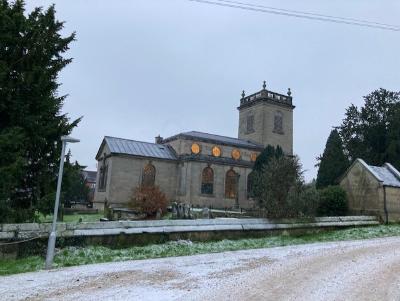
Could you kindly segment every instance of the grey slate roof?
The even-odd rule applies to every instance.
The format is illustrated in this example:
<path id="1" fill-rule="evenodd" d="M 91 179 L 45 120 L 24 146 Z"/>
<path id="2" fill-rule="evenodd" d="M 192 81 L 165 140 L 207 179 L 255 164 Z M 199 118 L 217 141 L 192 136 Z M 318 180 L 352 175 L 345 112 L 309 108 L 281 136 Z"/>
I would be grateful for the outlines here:
<path id="1" fill-rule="evenodd" d="M 96 181 L 97 172 L 95 171 L 82 170 L 82 172 L 81 172 L 84 178 L 87 182 L 90 182 L 95 183 Z"/>
<path id="2" fill-rule="evenodd" d="M 369 165 L 364 161 L 361 159 L 357 159 L 360 163 L 364 165 L 375 177 L 378 181 L 383 182 L 381 183 L 386 186 L 399 187 L 400 189 L 400 172 L 395 169 L 391 164 L 387 163 L 385 163 L 382 167 Z"/>
<path id="3" fill-rule="evenodd" d="M 152 143 L 132 140 L 107 136 L 104 139 L 105 143 L 107 143 L 111 153 L 118 154 L 135 155 L 133 156 L 148 157 L 162 159 L 173 160 L 177 160 L 177 157 L 174 151 L 170 146 L 166 145 Z"/>
<path id="4" fill-rule="evenodd" d="M 400 179 L 398 178 L 385 166 L 384 167 L 370 166 L 370 167 L 377 176 L 378 177 L 380 178 L 384 185 L 388 186 L 399 187 L 400 187 Z"/>
<path id="5" fill-rule="evenodd" d="M 166 142 L 182 138 L 197 140 L 219 144 L 223 144 L 247 148 L 258 149 L 263 149 L 263 145 L 259 144 L 246 140 L 218 135 L 201 132 L 195 131 L 191 131 L 182 133 L 176 135 L 165 139 L 162 141 Z"/>

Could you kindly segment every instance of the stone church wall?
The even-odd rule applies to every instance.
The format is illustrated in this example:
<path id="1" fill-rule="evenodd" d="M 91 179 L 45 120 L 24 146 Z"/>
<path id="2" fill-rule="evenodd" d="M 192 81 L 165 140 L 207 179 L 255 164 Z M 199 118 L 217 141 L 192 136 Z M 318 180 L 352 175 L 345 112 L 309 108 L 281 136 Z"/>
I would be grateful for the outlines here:
<path id="1" fill-rule="evenodd" d="M 252 153 L 256 153 L 257 155 L 261 152 L 258 150 L 252 150 L 245 148 L 227 145 L 223 145 L 216 143 L 203 142 L 194 140 L 180 139 L 168 142 L 167 144 L 172 146 L 175 150 L 178 155 L 187 155 L 191 154 L 191 147 L 193 143 L 199 144 L 201 148 L 201 153 L 199 154 L 212 156 L 212 148 L 217 145 L 221 150 L 221 157 L 231 158 L 231 153 L 233 149 L 238 149 L 241 154 L 241 160 L 249 162 L 251 161 L 250 157 Z"/>
<path id="2" fill-rule="evenodd" d="M 100 193 L 96 192 L 95 202 L 104 203 L 106 197 L 109 204 L 115 207 L 125 207 L 132 196 L 135 188 L 136 188 L 141 184 L 142 176 L 142 172 L 145 165 L 151 162 L 154 166 L 156 170 L 155 183 L 166 195 L 169 200 L 174 200 L 176 195 L 176 188 L 177 170 L 178 166 L 175 161 L 159 160 L 147 158 L 137 158 L 130 156 L 112 156 L 108 158 L 109 162 L 109 176 L 107 188 L 105 193 Z"/>
<path id="3" fill-rule="evenodd" d="M 203 162 L 189 161 L 182 164 L 181 169 L 183 181 L 181 181 L 180 193 L 178 198 L 180 202 L 190 203 L 195 206 L 205 206 L 215 208 L 233 208 L 236 204 L 236 199 L 226 198 L 225 195 L 225 180 L 226 174 L 232 167 L 228 165 L 216 164 L 210 164 Z M 238 196 L 239 206 L 243 208 L 249 208 L 254 206 L 253 202 L 247 199 L 247 178 L 252 169 L 250 168 L 240 167 L 234 166 L 233 170 L 240 175 L 238 187 Z M 210 166 L 214 172 L 214 190 L 212 195 L 201 194 L 202 170 L 208 166 Z"/>
<path id="4" fill-rule="evenodd" d="M 93 203 L 94 208 L 101 210 L 105 209 L 104 208 L 104 200 L 109 199 L 109 189 L 99 189 L 100 170 L 103 166 L 104 163 L 108 165 L 109 166 L 108 170 L 106 187 L 109 187 L 110 183 L 110 178 L 111 180 L 110 174 L 112 167 L 112 163 L 109 157 L 107 158 L 110 154 L 110 153 L 109 149 L 107 145 L 104 145 L 103 152 L 102 156 L 98 162 L 97 166 L 96 185 L 94 198 Z M 104 156 L 106 158 L 104 162 L 103 160 Z"/>
<path id="5" fill-rule="evenodd" d="M 241 139 L 250 140 L 260 144 L 264 144 L 263 136 L 264 130 L 269 130 L 264 128 L 264 107 L 263 103 L 259 103 L 250 107 L 239 110 L 239 128 L 238 137 Z M 249 131 L 247 127 L 247 119 L 253 115 L 253 131 Z"/>
<path id="6" fill-rule="evenodd" d="M 264 145 L 269 144 L 276 146 L 280 145 L 286 154 L 293 154 L 293 113 L 292 109 L 271 104 L 265 103 L 264 106 L 265 113 L 264 116 L 264 122 L 265 128 L 263 140 L 265 141 Z M 278 133 L 274 131 L 274 121 L 276 112 L 281 112 L 283 119 L 283 133 Z"/>
<path id="7" fill-rule="evenodd" d="M 174 150 L 177 155 L 178 153 L 178 155 L 183 153 L 184 145 L 184 141 L 180 139 L 176 139 L 178 140 L 174 140 L 167 143 L 166 144 L 171 146 Z"/>
<path id="8" fill-rule="evenodd" d="M 247 199 L 247 183 L 248 175 L 253 170 L 249 167 L 228 165 L 194 161 L 187 161 L 179 163 L 172 161 L 160 160 L 119 155 L 112 155 L 105 160 L 108 167 L 107 185 L 105 191 L 100 191 L 96 190 L 94 204 L 96 208 L 103 209 L 105 200 L 111 205 L 115 207 L 125 207 L 132 196 L 134 189 L 140 185 L 142 178 L 142 172 L 145 165 L 151 162 L 156 169 L 155 183 L 167 196 L 170 201 L 178 201 L 192 204 L 198 206 L 209 206 L 215 208 L 233 208 L 237 203 L 237 199 L 225 198 L 225 180 L 227 171 L 233 169 L 236 173 L 240 175 L 238 187 L 238 202 L 240 207 L 245 208 L 252 208 L 255 204 Z M 205 195 L 201 193 L 202 170 L 209 165 L 214 170 L 214 193 L 211 195 Z M 101 168 L 103 162 L 99 161 L 98 168 Z M 188 141 L 187 145 L 192 145 Z"/>
<path id="9" fill-rule="evenodd" d="M 239 131 L 238 138 L 249 140 L 265 145 L 264 146 L 270 145 L 275 146 L 280 145 L 286 154 L 293 154 L 293 110 L 290 108 L 269 103 L 263 102 L 246 108 L 240 109 L 239 116 Z M 283 128 L 281 133 L 274 131 L 274 126 L 275 114 L 280 112 L 282 115 L 282 124 Z M 249 132 L 247 128 L 247 118 L 250 116 L 254 116 L 254 131 Z"/>

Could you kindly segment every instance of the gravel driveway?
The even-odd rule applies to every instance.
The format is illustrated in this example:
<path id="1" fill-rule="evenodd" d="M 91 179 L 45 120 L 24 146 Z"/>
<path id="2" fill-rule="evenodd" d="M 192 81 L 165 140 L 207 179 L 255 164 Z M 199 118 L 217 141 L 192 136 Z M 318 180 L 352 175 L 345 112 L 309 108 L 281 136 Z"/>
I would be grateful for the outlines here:
<path id="1" fill-rule="evenodd" d="M 191 256 L 91 265 L 36 272 L 0 277 L 0 300 L 186 300 L 400 300 L 400 237 L 367 240 L 314 244 Z"/>

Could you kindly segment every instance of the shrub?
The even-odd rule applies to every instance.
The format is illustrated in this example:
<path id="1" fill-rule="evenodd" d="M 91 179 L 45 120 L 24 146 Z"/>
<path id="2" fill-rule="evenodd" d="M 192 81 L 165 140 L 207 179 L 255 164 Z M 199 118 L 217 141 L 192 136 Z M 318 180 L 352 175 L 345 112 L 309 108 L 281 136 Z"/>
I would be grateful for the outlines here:
<path id="1" fill-rule="evenodd" d="M 318 191 L 314 185 L 307 184 L 300 187 L 295 191 L 290 191 L 288 198 L 288 204 L 289 204 L 288 208 L 293 212 L 292 215 L 294 217 L 315 217 L 318 209 L 320 200 Z"/>
<path id="2" fill-rule="evenodd" d="M 327 188 L 320 190 L 320 203 L 318 209 L 318 214 L 322 216 L 339 216 L 346 215 L 348 208 L 347 198 L 346 193 L 340 186 L 328 186 Z"/>
<path id="3" fill-rule="evenodd" d="M 262 171 L 255 171 L 254 182 L 254 197 L 262 208 L 266 209 L 268 218 L 279 218 L 294 217 L 298 215 L 298 208 L 292 205 L 297 205 L 295 201 L 301 192 L 304 181 L 303 176 L 302 167 L 297 157 L 289 157 L 281 156 L 277 158 L 273 157 L 269 161 L 262 169 Z"/>
<path id="4" fill-rule="evenodd" d="M 147 215 L 152 216 L 156 214 L 157 210 L 161 209 L 161 212 L 164 213 L 166 212 L 167 203 L 167 199 L 164 193 L 156 186 L 141 186 L 135 189 L 134 194 L 129 204 L 130 207 L 142 213 L 146 213 Z"/>

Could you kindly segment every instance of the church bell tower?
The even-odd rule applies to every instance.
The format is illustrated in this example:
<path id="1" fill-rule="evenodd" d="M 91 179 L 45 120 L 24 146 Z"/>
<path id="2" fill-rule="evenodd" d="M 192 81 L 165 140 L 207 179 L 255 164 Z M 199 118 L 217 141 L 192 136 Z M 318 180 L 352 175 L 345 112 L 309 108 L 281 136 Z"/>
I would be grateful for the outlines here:
<path id="1" fill-rule="evenodd" d="M 292 98 L 290 88 L 288 90 L 287 95 L 281 94 L 267 90 L 265 81 L 264 81 L 262 90 L 246 97 L 244 90 L 240 99 L 239 114 L 239 125 L 238 138 L 248 140 L 265 146 L 269 145 L 276 146 L 281 146 L 285 154 L 289 155 L 293 155 L 293 111 L 295 107 L 292 103 Z"/>

